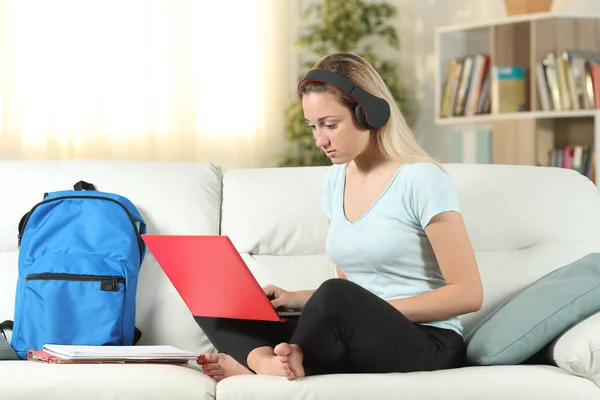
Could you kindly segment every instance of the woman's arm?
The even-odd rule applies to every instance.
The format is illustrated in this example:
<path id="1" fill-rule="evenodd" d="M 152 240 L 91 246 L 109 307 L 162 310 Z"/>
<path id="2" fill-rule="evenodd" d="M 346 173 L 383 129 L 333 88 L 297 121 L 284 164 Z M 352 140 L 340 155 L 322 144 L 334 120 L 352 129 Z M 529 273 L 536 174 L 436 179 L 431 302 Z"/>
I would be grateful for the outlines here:
<path id="1" fill-rule="evenodd" d="M 302 290 L 304 291 L 299 291 L 291 292 L 293 297 L 294 297 L 294 303 L 298 305 L 298 307 L 302 309 L 305 305 L 306 303 L 315 291 L 316 290 Z M 343 272 L 337 267 L 336 268 L 338 278 L 344 279 L 348 279 L 347 278 Z"/>
<path id="2" fill-rule="evenodd" d="M 444 212 L 435 216 L 425 228 L 425 232 L 431 244 L 446 282 L 445 286 L 417 296 L 388 301 L 413 322 L 428 322 L 442 320 L 480 310 L 483 299 L 483 291 L 475 255 L 460 212 Z"/>
<path id="3" fill-rule="evenodd" d="M 269 284 L 268 286 L 264 288 L 266 294 L 275 298 L 271 301 L 275 307 L 281 306 L 302 309 L 315 291 L 316 290 L 305 290 L 289 292 Z M 344 273 L 336 266 L 336 270 L 338 278 L 347 279 Z M 328 218 L 328 224 L 330 224 L 330 220 Z"/>
<path id="4" fill-rule="evenodd" d="M 315 291 L 313 290 L 292 291 L 288 291 L 270 284 L 262 288 L 265 294 L 271 301 L 271 303 L 275 308 L 292 309 L 303 309 L 305 304 Z"/>
<path id="5" fill-rule="evenodd" d="M 339 278 L 348 280 L 345 274 L 336 266 L 335 267 L 338 279 Z M 328 223 L 329 226 L 331 222 L 330 219 L 327 219 Z"/>

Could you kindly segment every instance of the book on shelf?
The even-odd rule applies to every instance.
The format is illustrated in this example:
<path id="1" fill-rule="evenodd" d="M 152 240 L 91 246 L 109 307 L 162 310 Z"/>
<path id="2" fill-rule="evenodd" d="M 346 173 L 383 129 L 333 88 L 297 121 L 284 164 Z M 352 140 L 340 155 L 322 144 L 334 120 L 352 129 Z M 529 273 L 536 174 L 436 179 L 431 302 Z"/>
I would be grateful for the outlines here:
<path id="1" fill-rule="evenodd" d="M 490 65 L 490 57 L 485 54 L 474 54 L 449 60 L 446 65 L 441 95 L 440 118 L 486 114 L 493 111 L 498 113 L 526 111 L 527 80 L 528 69 L 521 66 L 502 66 Z M 534 79 L 539 101 L 539 108 L 543 111 L 563 111 L 593 109 L 600 109 L 600 52 L 564 49 L 565 50 L 547 52 L 543 59 L 535 63 L 535 68 L 530 77 Z"/>
<path id="2" fill-rule="evenodd" d="M 543 59 L 535 64 L 536 83 L 541 109 L 545 111 L 561 111 L 591 109 L 600 108 L 600 53 L 592 51 L 566 50 L 546 53 Z"/>
<path id="3" fill-rule="evenodd" d="M 474 54 L 463 57 L 451 59 L 446 65 L 445 75 L 441 99 L 440 117 L 463 116 L 469 116 L 489 113 L 491 108 L 490 89 L 491 84 L 490 79 L 490 57 L 485 54 Z"/>
<path id="4" fill-rule="evenodd" d="M 172 346 L 85 346 L 45 344 L 41 350 L 29 350 L 28 355 L 28 360 L 31 361 L 60 364 L 71 363 L 153 363 L 186 364 L 191 360 L 195 360 L 197 355 L 190 352 L 184 351 Z"/>
<path id="5" fill-rule="evenodd" d="M 587 177 L 592 181 L 595 182 L 595 177 L 596 171 L 595 164 L 595 150 L 593 146 L 588 146 L 574 145 L 572 146 L 566 146 L 562 148 L 556 148 L 548 151 L 548 157 L 547 166 L 554 167 L 566 168 L 575 170 Z"/>
<path id="6" fill-rule="evenodd" d="M 491 95 L 492 97 L 492 110 L 498 113 L 509 113 L 525 111 L 527 106 L 526 68 L 519 66 L 496 66 L 493 68 L 492 87 Z"/>

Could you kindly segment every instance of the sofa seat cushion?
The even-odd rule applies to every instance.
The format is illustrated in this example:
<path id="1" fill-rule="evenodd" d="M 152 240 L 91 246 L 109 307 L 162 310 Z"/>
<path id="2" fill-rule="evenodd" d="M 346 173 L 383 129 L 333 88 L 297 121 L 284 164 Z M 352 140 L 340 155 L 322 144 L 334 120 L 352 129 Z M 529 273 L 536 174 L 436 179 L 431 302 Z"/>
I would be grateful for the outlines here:
<path id="1" fill-rule="evenodd" d="M 429 400 L 433 399 L 456 400 L 474 399 L 487 400 L 524 399 L 530 400 L 567 399 L 575 400 L 600 398 L 600 388 L 587 379 L 572 375 L 556 367 L 550 366 L 522 365 L 518 366 L 481 366 L 441 371 L 398 374 L 325 375 L 305 378 L 289 382 L 283 378 L 264 376 L 238 376 L 225 379 L 218 384 L 218 400 L 248 400 L 252 399 L 271 400 L 338 399 L 353 400 L 376 399 L 381 400 L 394 399 Z"/>
<path id="2" fill-rule="evenodd" d="M 46 400 L 75 398 L 88 400 L 101 399 L 126 399 L 130 400 L 141 399 L 145 400 L 160 399 L 215 399 L 215 382 L 199 371 L 189 367 L 169 365 L 95 364 L 61 365 L 37 363 L 26 361 L 1 361 L 0 366 L 0 376 L 3 382 L 10 382 L 10 385 L 2 385 L 2 399 L 27 399 L 42 398 Z"/>

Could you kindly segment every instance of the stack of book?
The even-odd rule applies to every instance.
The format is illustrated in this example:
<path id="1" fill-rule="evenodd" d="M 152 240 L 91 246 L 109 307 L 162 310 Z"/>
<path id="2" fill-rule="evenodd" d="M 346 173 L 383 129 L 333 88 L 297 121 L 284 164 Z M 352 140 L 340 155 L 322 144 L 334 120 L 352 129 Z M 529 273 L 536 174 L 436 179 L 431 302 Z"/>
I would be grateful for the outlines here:
<path id="1" fill-rule="evenodd" d="M 556 148 L 549 151 L 548 156 L 547 166 L 573 169 L 579 172 L 594 182 L 596 181 L 595 154 L 595 150 L 593 146 L 585 146 L 575 145 L 561 148 Z"/>
<path id="2" fill-rule="evenodd" d="M 527 69 L 521 66 L 490 66 L 490 56 L 484 54 L 475 54 L 449 60 L 446 66 L 441 98 L 440 117 L 463 116 L 486 114 L 492 111 L 500 113 L 526 111 Z M 560 111 L 594 109 L 600 109 L 600 52 L 564 49 L 564 50 L 547 52 L 543 59 L 535 63 L 535 82 L 541 111 Z"/>
<path id="3" fill-rule="evenodd" d="M 548 52 L 542 60 L 536 63 L 536 83 L 542 111 L 556 111 L 590 109 L 600 108 L 600 53 L 589 51 L 565 50 L 556 52 Z"/>
<path id="4" fill-rule="evenodd" d="M 491 105 L 490 57 L 485 54 L 477 54 L 453 59 L 447 62 L 442 93 L 440 117 L 462 116 L 466 116 L 490 113 Z"/>
<path id="5" fill-rule="evenodd" d="M 176 365 L 186 364 L 191 360 L 195 360 L 198 356 L 193 353 L 184 351 L 172 346 L 84 346 L 47 344 L 43 346 L 43 350 L 29 350 L 28 355 L 28 361 L 54 364 L 113 363 L 145 363 L 178 364 Z"/>

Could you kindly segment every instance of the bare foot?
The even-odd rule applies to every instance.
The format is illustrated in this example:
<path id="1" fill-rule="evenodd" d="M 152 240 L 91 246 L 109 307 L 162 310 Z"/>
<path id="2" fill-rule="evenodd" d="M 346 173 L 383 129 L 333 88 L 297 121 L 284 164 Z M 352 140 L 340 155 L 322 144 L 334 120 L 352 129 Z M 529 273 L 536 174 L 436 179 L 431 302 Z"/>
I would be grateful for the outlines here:
<path id="1" fill-rule="evenodd" d="M 201 353 L 196 361 L 202 366 L 204 373 L 218 382 L 228 377 L 233 376 L 247 374 L 252 374 L 252 372 L 239 363 L 227 354 L 221 353 Z"/>
<path id="2" fill-rule="evenodd" d="M 278 358 L 271 347 L 267 346 L 264 346 L 253 349 L 248 355 L 247 362 L 249 366 L 256 374 L 263 375 L 269 375 L 285 377 L 286 375 Z"/>
<path id="3" fill-rule="evenodd" d="M 302 363 L 303 361 L 303 353 L 300 347 L 295 344 L 281 343 L 274 348 L 274 352 L 277 356 L 280 362 L 286 377 L 288 380 L 292 380 L 306 376 L 304 370 Z"/>

